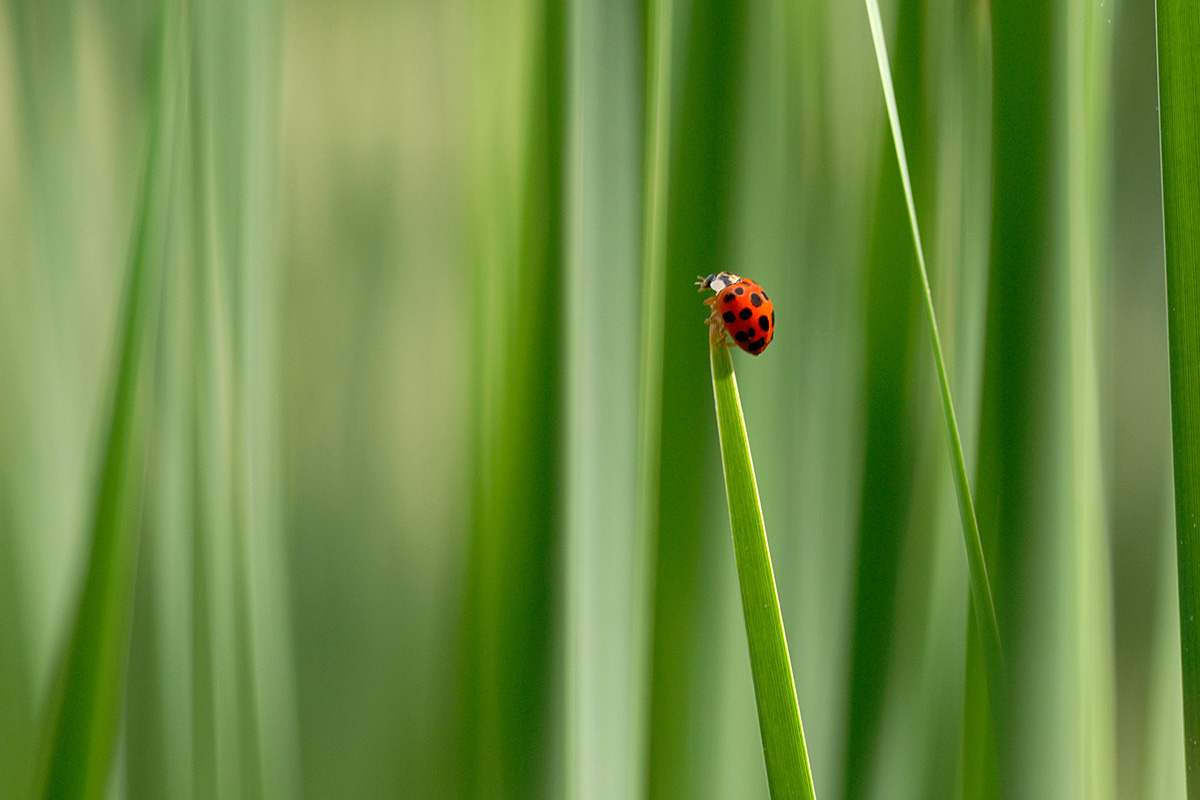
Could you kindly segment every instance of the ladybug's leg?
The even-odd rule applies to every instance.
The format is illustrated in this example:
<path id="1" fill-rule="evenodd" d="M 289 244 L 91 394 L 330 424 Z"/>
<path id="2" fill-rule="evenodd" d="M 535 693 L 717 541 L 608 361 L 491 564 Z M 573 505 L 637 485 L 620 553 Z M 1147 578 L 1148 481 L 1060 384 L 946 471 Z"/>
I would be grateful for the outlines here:
<path id="1" fill-rule="evenodd" d="M 723 342 L 728 346 L 732 346 L 733 342 L 727 338 L 727 331 L 716 306 L 717 296 L 715 295 L 703 301 L 712 309 L 710 314 L 705 321 L 710 330 L 710 342 L 713 344 L 719 344 Z"/>
<path id="2" fill-rule="evenodd" d="M 710 315 L 706 318 L 705 323 L 710 325 L 718 320 L 717 310 L 715 304 L 716 298 L 715 296 L 707 299 L 703 302 L 710 307 L 711 311 Z"/>

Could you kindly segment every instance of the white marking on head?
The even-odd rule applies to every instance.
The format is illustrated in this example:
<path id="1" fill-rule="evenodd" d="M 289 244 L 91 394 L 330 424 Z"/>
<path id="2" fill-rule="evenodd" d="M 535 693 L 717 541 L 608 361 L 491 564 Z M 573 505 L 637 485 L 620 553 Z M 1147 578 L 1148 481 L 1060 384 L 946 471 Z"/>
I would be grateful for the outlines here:
<path id="1" fill-rule="evenodd" d="M 722 271 L 706 279 L 707 283 L 707 287 L 718 293 L 742 279 L 738 276 L 728 272 Z"/>

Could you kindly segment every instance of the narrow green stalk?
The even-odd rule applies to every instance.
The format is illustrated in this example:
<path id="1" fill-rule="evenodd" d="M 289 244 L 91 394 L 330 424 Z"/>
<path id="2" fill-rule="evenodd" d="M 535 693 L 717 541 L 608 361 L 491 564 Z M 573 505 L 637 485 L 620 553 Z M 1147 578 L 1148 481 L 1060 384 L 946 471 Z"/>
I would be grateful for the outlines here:
<path id="1" fill-rule="evenodd" d="M 1098 336 L 1100 276 L 1106 268 L 1109 149 L 1107 145 L 1110 27 L 1096 5 L 1086 0 L 1068 2 L 1065 48 L 1067 99 L 1065 104 L 1066 162 L 1066 233 L 1065 286 L 1055 315 L 1066 328 L 1059 410 L 1065 441 L 1059 455 L 1065 485 L 1060 493 L 1062 528 L 1058 556 L 1060 583 L 1065 589 L 1063 609 L 1070 634 L 1060 646 L 1068 661 L 1071 744 L 1075 769 L 1069 793 L 1094 800 L 1111 800 L 1117 796 L 1116 691 L 1109 533 L 1107 522 L 1101 450 Z"/>
<path id="2" fill-rule="evenodd" d="M 1200 137 L 1200 8 L 1194 3 L 1157 1 L 1157 19 L 1160 125 L 1166 262 L 1177 553 L 1183 688 L 1184 734 L 1189 798 L 1200 798 L 1200 528 L 1200 330 L 1200 151 L 1196 150 Z"/>
<path id="3" fill-rule="evenodd" d="M 906 200 L 923 290 L 924 303 L 937 370 L 943 413 L 950 451 L 950 458 L 968 564 L 972 596 L 988 678 L 988 686 L 994 709 L 1004 708 L 999 696 L 1004 680 L 1004 663 L 994 605 L 974 507 L 967 478 L 963 452 L 941 345 L 919 229 L 879 9 L 877 0 L 865 0 L 890 124 Z"/>
<path id="4" fill-rule="evenodd" d="M 768 782 L 772 799 L 815 797 L 793 677 L 743 416 L 728 346 L 710 340 L 710 359 L 730 520 Z"/>
<path id="5" fill-rule="evenodd" d="M 646 18 L 646 98 L 644 128 L 644 171 L 642 241 L 642 298 L 640 352 L 637 499 L 636 515 L 637 533 L 634 592 L 639 601 L 635 607 L 635 643 L 643 655 L 635 691 L 640 692 L 633 705 L 638 715 L 633 738 L 643 745 L 635 770 L 645 786 L 649 769 L 649 742 L 654 608 L 654 579 L 657 548 L 662 429 L 664 330 L 666 315 L 666 242 L 668 195 L 671 89 L 671 43 L 674 0 L 648 0 Z"/>
<path id="6" fill-rule="evenodd" d="M 524 797 L 534 794 L 551 759 L 546 685 L 550 682 L 555 608 L 553 571 L 559 547 L 562 400 L 559 349 L 543 347 L 549 330 L 557 339 L 562 326 L 562 272 L 564 225 L 561 199 L 564 183 L 566 2 L 545 0 L 520 13 L 533 27 L 522 131 L 519 190 L 500 173 L 491 173 L 483 184 L 486 226 L 497 226 L 480 261 L 478 454 L 465 617 L 464 757 L 468 764 L 463 779 L 469 796 Z"/>
<path id="7" fill-rule="evenodd" d="M 146 169 L 138 202 L 126 282 L 114 391 L 93 516 L 91 546 L 86 575 L 56 685 L 45 712 L 38 794 L 45 798 L 101 798 L 106 790 L 117 740 L 131 617 L 135 568 L 139 544 L 141 483 L 144 476 L 147 396 L 152 380 L 152 356 L 156 340 L 167 204 L 173 147 L 171 98 L 176 95 L 174 54 L 179 22 L 174 3 L 163 2 L 158 83 L 150 112 L 150 133 L 146 153 Z"/>
<path id="8" fill-rule="evenodd" d="M 628 198 L 637 196 L 642 180 L 643 53 L 638 41 L 642 28 L 642 5 L 632 0 L 572 0 L 567 3 L 567 72 L 564 191 L 566 225 L 563 268 L 564 326 L 564 512 L 563 516 L 565 792 L 565 798 L 633 797 L 644 784 L 646 717 L 645 710 L 649 638 L 643 633 L 650 606 L 649 583 L 644 577 L 645 549 L 637 520 L 639 491 L 631 477 L 639 465 L 639 432 L 630 422 L 639 412 L 639 309 L 636 303 L 612 303 L 610 286 L 638 284 L 641 249 L 641 212 Z"/>

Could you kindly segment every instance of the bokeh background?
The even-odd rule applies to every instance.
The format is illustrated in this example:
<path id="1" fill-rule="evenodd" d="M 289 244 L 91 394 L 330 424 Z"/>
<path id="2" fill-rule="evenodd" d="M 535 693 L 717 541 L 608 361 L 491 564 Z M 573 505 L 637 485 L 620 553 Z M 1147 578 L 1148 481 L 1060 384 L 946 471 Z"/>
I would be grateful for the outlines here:
<path id="1" fill-rule="evenodd" d="M 48 700 L 81 595 L 116 377 L 122 303 L 151 129 L 164 135 L 170 185 L 153 211 L 165 240 L 148 261 L 163 277 L 142 378 L 139 549 L 128 631 L 127 669 L 108 798 L 766 797 L 766 787 L 724 499 L 697 276 L 727 268 L 763 283 L 779 313 L 774 345 L 758 359 L 734 353 L 818 798 L 995 797 L 995 751 L 1010 768 L 1014 798 L 1159 798 L 1183 796 L 1153 4 L 1148 0 L 981 2 L 886 0 L 881 4 L 934 296 L 1014 687 L 1009 730 L 994 742 L 971 628 L 965 562 L 911 240 L 864 6 L 815 0 L 190 0 L 181 3 L 163 104 L 152 104 L 162 5 L 146 0 L 7 0 L 0 7 L 0 798 L 29 797 Z"/>

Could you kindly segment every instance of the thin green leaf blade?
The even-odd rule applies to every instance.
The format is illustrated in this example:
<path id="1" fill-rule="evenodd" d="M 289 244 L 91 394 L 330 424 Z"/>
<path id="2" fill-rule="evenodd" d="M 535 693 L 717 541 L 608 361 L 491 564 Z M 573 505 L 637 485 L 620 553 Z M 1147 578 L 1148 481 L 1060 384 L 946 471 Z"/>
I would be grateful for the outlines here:
<path id="1" fill-rule="evenodd" d="M 1189 798 L 1200 798 L 1200 573 L 1200 401 L 1200 150 L 1196 149 L 1200 138 L 1200 5 L 1157 0 L 1160 121 L 1167 284 L 1171 402 L 1184 715 L 1184 734 Z"/>
<path id="2" fill-rule="evenodd" d="M 146 413 L 156 335 L 171 157 L 173 116 L 168 99 L 174 87 L 174 69 L 169 59 L 178 21 L 171 3 L 163 4 L 159 85 L 151 108 L 146 170 L 136 212 L 119 337 L 114 391 L 92 520 L 91 548 L 83 586 L 55 688 L 44 713 L 38 796 L 49 798 L 100 798 L 106 789 L 117 742 L 140 529 L 140 493 L 145 464 Z"/>
<path id="3" fill-rule="evenodd" d="M 552 761 L 549 693 L 543 689 L 551 679 L 553 626 L 547 622 L 558 615 L 552 582 L 559 539 L 562 396 L 559 377 L 562 365 L 558 349 L 543 346 L 548 336 L 556 340 L 562 325 L 563 190 L 565 146 L 565 91 L 566 3 L 561 0 L 528 3 L 532 61 L 529 68 L 521 165 L 524 172 L 519 189 L 493 175 L 481 184 L 491 223 L 504 222 L 503 232 L 489 243 L 497 249 L 480 260 L 478 375 L 478 454 L 464 627 L 466 653 L 464 735 L 467 770 L 464 781 L 470 796 L 525 797 L 533 794 Z M 516 219 L 505 216 L 518 205 Z"/>
<path id="4" fill-rule="evenodd" d="M 564 277 L 565 317 L 564 461 L 565 705 L 565 796 L 569 798 L 633 797 L 644 784 L 647 648 L 646 622 L 650 606 L 644 542 L 638 523 L 639 486 L 632 479 L 639 465 L 638 429 L 630 423 L 639 412 L 639 309 L 635 303 L 612 303 L 611 286 L 635 286 L 639 280 L 642 213 L 628 198 L 636 197 L 641 182 L 642 52 L 636 45 L 642 22 L 640 3 L 574 0 L 568 3 L 565 192 L 566 220 Z"/>
<path id="5" fill-rule="evenodd" d="M 769 788 L 772 798 L 815 798 L 814 791 L 795 688 L 748 441 L 729 349 L 723 342 L 713 341 L 710 347 L 710 360 L 732 534 Z"/>
<path id="6" fill-rule="evenodd" d="M 970 578 L 972 599 L 988 676 L 988 685 L 995 709 L 1004 707 L 998 696 L 1004 681 L 1003 652 L 1001 646 L 993 599 L 965 466 L 962 446 L 941 345 L 921 240 L 887 53 L 878 0 L 865 0 L 890 124 L 906 199 L 923 289 L 923 295 L 938 377 L 941 401 L 950 451 L 951 465 L 963 533 Z"/>

